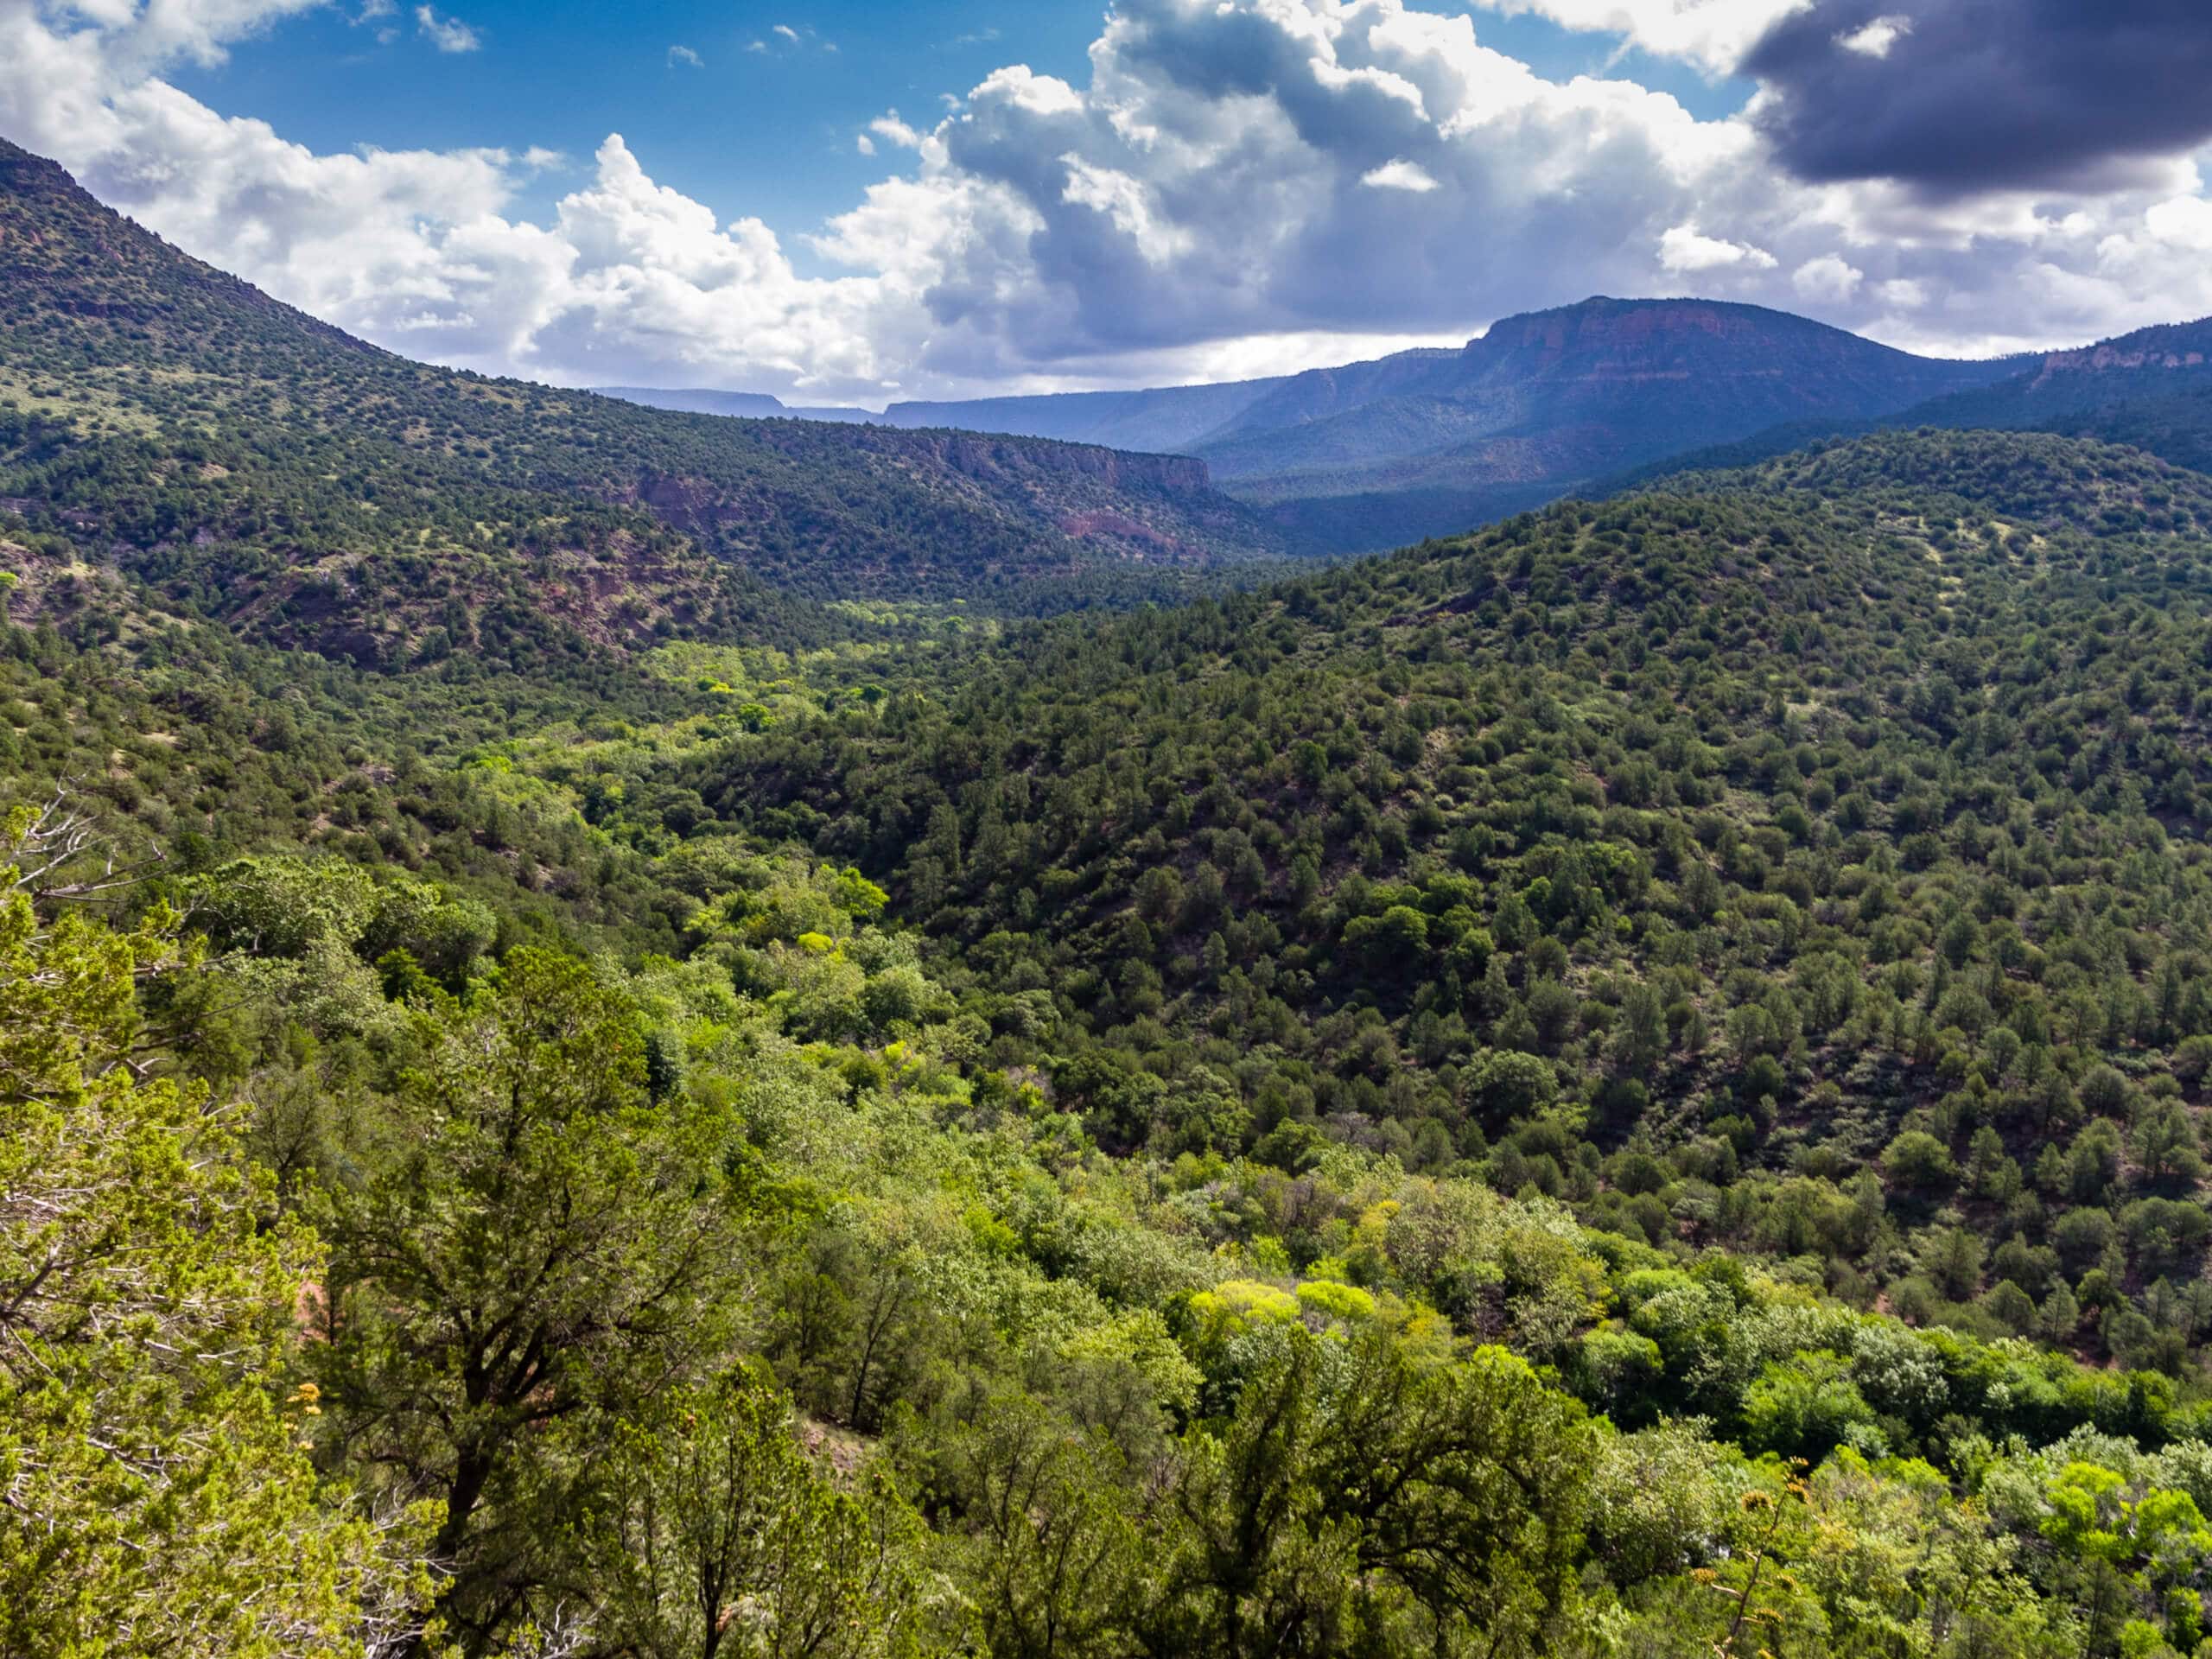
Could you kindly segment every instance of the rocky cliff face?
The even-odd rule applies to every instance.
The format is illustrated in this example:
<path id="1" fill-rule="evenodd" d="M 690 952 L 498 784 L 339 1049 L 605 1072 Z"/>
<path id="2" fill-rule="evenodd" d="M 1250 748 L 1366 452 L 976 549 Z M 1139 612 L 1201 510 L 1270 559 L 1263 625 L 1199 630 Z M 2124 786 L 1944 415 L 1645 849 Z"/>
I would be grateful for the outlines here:
<path id="1" fill-rule="evenodd" d="M 826 441 L 836 442 L 879 475 L 988 520 L 993 536 L 1032 542 L 1039 556 L 1063 556 L 1085 547 L 1114 556 L 1166 556 L 1180 563 L 1205 563 L 1227 548 L 1268 554 L 1287 545 L 1256 514 L 1215 490 L 1205 462 L 1186 456 L 1128 454 L 1099 447 L 952 431 L 901 431 L 882 428 L 838 428 L 833 439 L 803 429 L 747 423 L 747 431 L 766 447 L 800 461 Z M 772 484 L 709 470 L 679 473 L 653 469 L 605 498 L 621 505 L 641 506 L 673 528 L 712 540 L 779 515 L 782 508 Z"/>
<path id="2" fill-rule="evenodd" d="M 2212 318 L 2192 322 L 2154 327 L 2075 351 L 2055 353 L 2046 356 L 2030 386 L 2038 389 L 2062 377 L 2151 371 L 2197 369 L 2212 363 Z"/>
<path id="3" fill-rule="evenodd" d="M 883 434 L 880 452 L 939 467 L 978 482 L 1000 483 L 1027 477 L 1080 479 L 1109 489 L 1151 491 L 1171 494 L 1201 495 L 1211 493 L 1211 475 L 1205 461 L 1191 456 L 1134 454 L 1096 446 L 1012 438 L 947 430 Z"/>

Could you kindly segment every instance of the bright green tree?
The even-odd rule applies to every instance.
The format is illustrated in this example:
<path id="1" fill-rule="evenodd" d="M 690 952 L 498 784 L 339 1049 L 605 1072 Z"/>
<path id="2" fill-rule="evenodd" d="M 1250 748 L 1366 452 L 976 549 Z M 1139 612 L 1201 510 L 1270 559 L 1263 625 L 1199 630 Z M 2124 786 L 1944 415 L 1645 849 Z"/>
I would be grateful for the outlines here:
<path id="1" fill-rule="evenodd" d="M 232 1116 L 194 1084 L 142 1076 L 134 1065 L 137 982 L 190 966 L 173 943 L 174 913 L 158 909 L 131 933 L 116 932 L 80 912 L 41 917 L 10 868 L 0 871 L 0 1651 L 29 1659 L 157 1655 L 228 1659 L 366 1652 L 409 1621 L 424 1584 L 404 1558 L 416 1526 L 378 1527 L 322 1497 L 301 1441 L 315 1393 L 291 1384 L 297 1299 L 319 1270 L 316 1240 L 276 1216 L 270 1183 L 239 1162 Z M 31 821 L 19 815 L 6 840 L 19 856 Z"/>
<path id="2" fill-rule="evenodd" d="M 373 1485 L 436 1503 L 440 1607 L 468 1648 L 478 1650 L 537 1610 L 535 1592 L 555 1570 L 546 1551 L 580 1471 L 563 1462 L 561 1446 L 601 1447 L 717 1348 L 734 1244 L 720 1172 L 732 1122 L 681 1092 L 657 1104 L 647 1090 L 645 1046 L 633 1011 L 580 963 L 526 950 L 506 958 L 498 990 L 473 1007 L 420 1014 L 423 1050 L 392 1107 L 392 1120 L 365 1175 L 329 1185 L 319 1205 L 332 1254 L 319 1363 L 341 1428 L 332 1450 Z"/>
<path id="3" fill-rule="evenodd" d="M 771 1384 L 741 1370 L 658 1401 L 649 1424 L 623 1425 L 598 1496 L 580 1530 L 600 1608 L 593 1622 L 596 1649 L 660 1659 L 715 1659 L 725 1653 L 766 1659 L 901 1659 L 925 1648 L 920 1521 L 881 1470 L 863 1470 L 846 1490 L 831 1471 L 806 1454 L 793 1436 L 788 1397 Z"/>

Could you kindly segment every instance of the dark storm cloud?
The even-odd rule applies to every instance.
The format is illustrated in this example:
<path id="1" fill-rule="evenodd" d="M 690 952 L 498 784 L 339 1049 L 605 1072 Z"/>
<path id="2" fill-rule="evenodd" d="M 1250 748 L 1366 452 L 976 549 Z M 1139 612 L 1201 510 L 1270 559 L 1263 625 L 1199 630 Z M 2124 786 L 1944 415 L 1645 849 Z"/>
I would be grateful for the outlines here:
<path id="1" fill-rule="evenodd" d="M 1891 178 L 1946 194 L 2005 186 L 2090 186 L 2112 181 L 2140 158 L 2177 152 L 2212 137 L 2212 0 L 1821 0 L 1778 25 L 1755 47 L 1743 67 L 1776 96 L 1758 123 L 1784 166 L 1808 181 Z M 1880 55 L 1845 42 L 1888 47 Z M 1887 21 L 1871 40 L 1861 32 Z"/>

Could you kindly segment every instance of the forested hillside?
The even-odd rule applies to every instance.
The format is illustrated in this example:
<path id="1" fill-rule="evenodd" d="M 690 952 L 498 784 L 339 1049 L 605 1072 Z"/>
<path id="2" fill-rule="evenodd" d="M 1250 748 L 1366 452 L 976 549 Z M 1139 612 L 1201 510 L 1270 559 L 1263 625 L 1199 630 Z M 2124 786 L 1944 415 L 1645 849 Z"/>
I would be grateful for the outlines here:
<path id="1" fill-rule="evenodd" d="M 1621 473 L 1595 486 L 1600 494 L 1637 488 L 1679 474 L 1751 464 L 1812 444 L 1887 429 L 2006 429 L 2044 431 L 2139 448 L 2177 466 L 2204 472 L 2212 462 L 2212 320 L 2142 329 L 2078 351 L 2056 352 L 2028 360 L 1991 385 L 1938 397 L 1882 418 L 1789 422 L 1734 443 L 1707 447 Z"/>
<path id="2" fill-rule="evenodd" d="M 1982 390 L 1942 398 L 1910 412 L 1905 421 L 1947 426 L 2043 429 L 2132 444 L 2182 466 L 2202 469 L 2212 465 L 2212 319 L 2139 330 L 2082 351 L 2051 353 L 2018 374 Z"/>
<path id="3" fill-rule="evenodd" d="M 1065 629 L 945 707 L 897 710 L 880 732 L 807 724 L 693 758 L 685 778 L 734 821 L 861 864 L 934 932 L 1058 993 L 1107 1051 L 1071 1074 L 1106 1144 L 1211 1157 L 1253 1151 L 1290 1169 L 1323 1140 L 1348 1141 L 1440 1172 L 1478 1164 L 1502 1190 L 1567 1198 L 1654 1244 L 1686 1237 L 1794 1256 L 1827 1290 L 1995 1336 L 2041 1332 L 2088 1356 L 2193 1360 L 2196 1256 L 2170 1249 L 2199 1168 L 2187 1101 L 2212 1035 L 2202 980 L 2201 709 L 2212 484 L 2130 453 L 2049 439 L 1974 435 L 1869 440 L 1667 495 L 1549 510 L 1460 544 L 1097 632 Z M 2179 1134 L 2183 1162 L 2165 1170 L 2161 1137 Z"/>
<path id="4" fill-rule="evenodd" d="M 179 596 L 216 604 L 257 637 L 334 649 L 391 667 L 456 633 L 448 590 L 423 575 L 474 568 L 465 594 L 501 588 L 562 621 L 632 594 L 645 609 L 606 626 L 648 627 L 670 610 L 687 629 L 746 601 L 730 597 L 764 582 L 817 596 L 979 597 L 1016 608 L 1176 588 L 1148 574 L 1234 564 L 1277 554 L 1283 543 L 1249 512 L 1211 489 L 1200 464 L 1075 445 L 791 421 L 739 422 L 420 366 L 352 340 L 180 253 L 99 206 L 51 164 L 0 142 L 0 500 Z"/>
<path id="5" fill-rule="evenodd" d="M 2039 434 L 1901 432 L 1827 446 L 1179 606 L 1040 616 L 1077 599 L 1174 594 L 1144 580 L 872 586 L 839 518 L 787 543 L 794 586 L 841 584 L 823 604 L 733 551 L 779 520 L 588 497 L 579 455 L 696 477 L 736 423 L 589 404 L 375 356 L 194 267 L 107 220 L 105 264 L 45 257 L 35 180 L 3 200 L 0 331 L 13 396 L 0 550 L 0 1653 L 28 1655 L 1161 1659 L 2201 1656 L 2212 1560 L 2207 1088 L 2211 1085 L 2212 480 L 2133 449 Z M 847 467 L 924 463 L 839 429 L 766 423 L 756 437 L 848 512 Z M 1016 482 L 1045 465 L 1028 447 L 941 457 Z M 1001 517 L 1011 572 L 1067 547 Z"/>

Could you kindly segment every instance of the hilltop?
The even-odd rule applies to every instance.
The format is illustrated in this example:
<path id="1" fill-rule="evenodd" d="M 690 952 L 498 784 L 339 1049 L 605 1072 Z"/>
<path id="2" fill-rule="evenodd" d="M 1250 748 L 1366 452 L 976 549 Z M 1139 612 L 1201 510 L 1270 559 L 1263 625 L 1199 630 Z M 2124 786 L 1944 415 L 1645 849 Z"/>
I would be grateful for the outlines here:
<path id="1" fill-rule="evenodd" d="M 2190 322 L 2156 326 L 2107 340 L 2081 351 L 2049 353 L 2014 375 L 1977 391 L 1931 401 L 1898 416 L 1901 423 L 1951 427 L 2037 429 L 2132 444 L 2180 465 L 2212 471 L 2212 318 Z"/>
<path id="2" fill-rule="evenodd" d="M 1365 548 L 1406 541 L 1567 493 L 1579 483 L 1637 461 L 1801 419 L 1865 417 L 1996 377 L 2000 366 L 1917 358 L 1784 312 L 1700 300 L 1593 300 L 1503 320 L 1456 355 L 1387 359 L 1367 372 L 1301 377 L 1245 414 L 1235 428 L 1198 446 L 1225 481 L 1292 523 L 1303 515 L 1372 522 Z"/>

